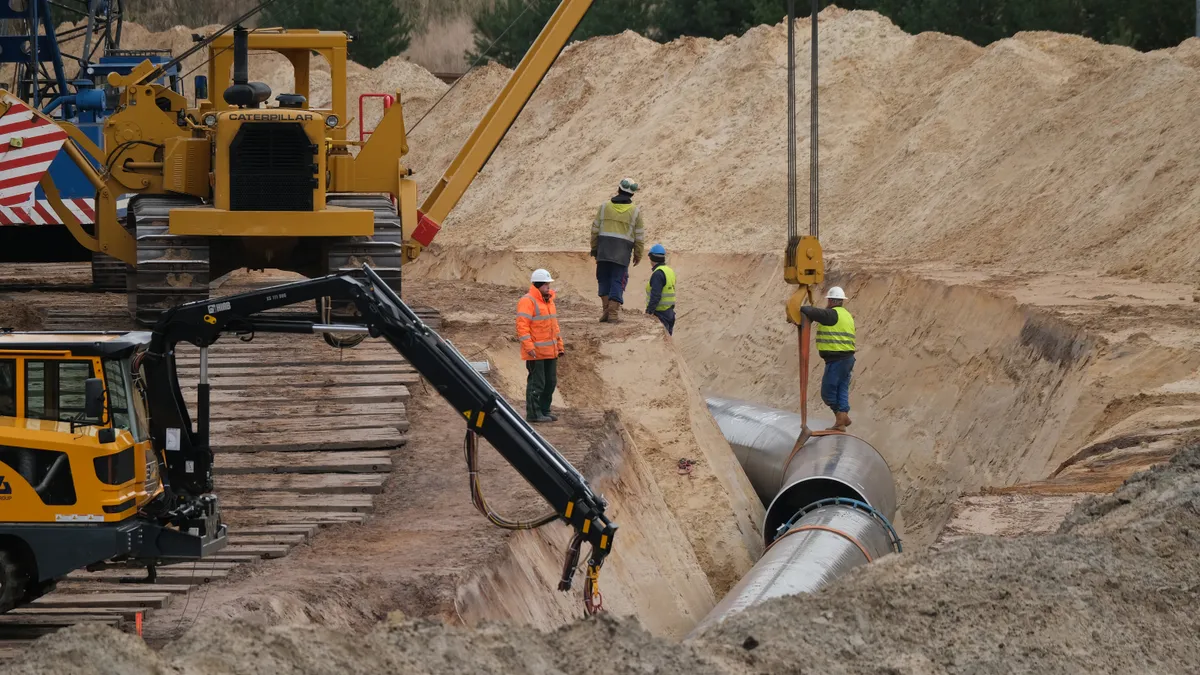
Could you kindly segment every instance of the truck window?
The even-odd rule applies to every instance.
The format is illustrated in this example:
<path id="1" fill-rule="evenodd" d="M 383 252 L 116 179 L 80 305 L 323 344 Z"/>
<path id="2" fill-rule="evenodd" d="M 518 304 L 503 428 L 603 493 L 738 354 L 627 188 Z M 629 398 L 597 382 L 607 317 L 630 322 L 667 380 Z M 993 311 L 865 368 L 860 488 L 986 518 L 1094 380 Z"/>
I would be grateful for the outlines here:
<path id="1" fill-rule="evenodd" d="M 25 362 L 25 374 L 26 418 L 60 421 L 81 420 L 84 412 L 84 380 L 95 376 L 91 361 L 47 360 L 27 360 Z"/>
<path id="2" fill-rule="evenodd" d="M 126 378 L 122 362 L 110 359 L 103 362 L 105 382 L 108 393 L 113 428 L 133 431 L 130 422 L 129 397 Z"/>
<path id="3" fill-rule="evenodd" d="M 0 359 L 0 416 L 16 417 L 16 359 Z"/>

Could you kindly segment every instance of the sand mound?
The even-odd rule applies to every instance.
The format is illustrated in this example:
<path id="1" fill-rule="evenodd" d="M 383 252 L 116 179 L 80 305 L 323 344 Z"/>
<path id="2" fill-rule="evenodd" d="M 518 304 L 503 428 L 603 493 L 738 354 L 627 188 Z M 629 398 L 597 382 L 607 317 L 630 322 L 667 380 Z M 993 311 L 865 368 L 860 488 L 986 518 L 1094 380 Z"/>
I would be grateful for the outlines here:
<path id="1" fill-rule="evenodd" d="M 749 673 L 810 671 L 824 673 L 900 672 L 955 673 L 1063 672 L 1191 672 L 1200 654 L 1195 579 L 1200 573 L 1200 511 L 1200 447 L 1192 447 L 1165 467 L 1139 475 L 1111 497 L 1082 504 L 1061 534 L 1013 539 L 973 538 L 928 555 L 901 554 L 856 570 L 822 592 L 780 599 L 743 612 L 684 645 L 653 638 L 631 622 L 609 619 L 579 621 L 548 634 L 516 626 L 489 626 L 470 631 L 422 622 L 387 622 L 361 637 L 321 628 L 272 626 L 245 622 L 207 621 L 157 655 L 131 637 L 107 628 L 78 626 L 40 640 L 6 671 L 16 673 L 213 673 L 416 672 L 544 673 L 573 672 Z"/>
<path id="2" fill-rule="evenodd" d="M 1192 197 L 1199 111 L 1191 104 L 1200 94 L 1195 41 L 1149 55 L 1072 36 L 1028 32 L 983 48 L 940 34 L 908 35 L 874 12 L 830 10 L 822 13 L 822 235 L 826 246 L 840 253 L 967 262 L 1003 261 L 1017 269 L 1089 264 L 1110 271 L 1199 280 L 1200 247 L 1192 236 L 1200 208 Z M 760 252 L 782 249 L 786 212 L 786 30 L 781 24 L 720 41 L 685 38 L 662 46 L 628 32 L 568 47 L 440 236 L 441 244 L 584 250 L 590 213 L 626 173 L 642 181 L 649 236 L 676 250 Z M 422 175 L 443 170 L 470 127 L 503 84 L 495 69 L 468 76 L 427 121 L 426 138 L 448 139 L 437 146 L 415 142 L 409 161 Z M 801 90 L 800 153 L 807 159 L 807 86 Z M 800 58 L 799 79 L 807 82 L 807 60 Z M 807 31 L 801 28 L 799 50 L 807 51 Z M 802 185 L 807 181 L 807 161 L 801 161 Z"/>

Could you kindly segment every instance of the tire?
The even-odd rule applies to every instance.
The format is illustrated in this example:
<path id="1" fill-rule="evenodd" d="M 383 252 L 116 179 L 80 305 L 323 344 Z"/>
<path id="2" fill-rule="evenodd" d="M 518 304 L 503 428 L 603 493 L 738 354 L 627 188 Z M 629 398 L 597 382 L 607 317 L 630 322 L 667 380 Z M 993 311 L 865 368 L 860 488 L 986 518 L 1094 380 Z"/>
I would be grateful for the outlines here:
<path id="1" fill-rule="evenodd" d="M 28 580 L 27 571 L 22 568 L 17 557 L 10 550 L 0 550 L 0 615 L 14 608 L 24 599 Z"/>

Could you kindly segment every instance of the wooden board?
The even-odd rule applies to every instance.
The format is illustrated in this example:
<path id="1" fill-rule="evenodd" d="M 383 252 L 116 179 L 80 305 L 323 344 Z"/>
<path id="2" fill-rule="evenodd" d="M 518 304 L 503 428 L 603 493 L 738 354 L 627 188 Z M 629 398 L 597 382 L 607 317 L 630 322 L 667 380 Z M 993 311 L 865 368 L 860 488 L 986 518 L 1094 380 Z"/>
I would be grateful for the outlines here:
<path id="1" fill-rule="evenodd" d="M 262 475 L 224 476 L 219 481 L 220 491 L 236 490 L 257 491 L 289 491 L 307 494 L 377 494 L 382 493 L 387 474 L 289 474 L 271 475 Z"/>
<path id="2" fill-rule="evenodd" d="M 399 384 L 415 384 L 420 378 L 415 374 L 378 374 L 331 373 L 323 375 L 313 375 L 302 369 L 286 369 L 289 374 L 281 375 L 277 374 L 284 369 L 277 369 L 275 375 L 243 376 L 229 376 L 210 374 L 209 384 L 214 393 L 220 390 L 247 390 L 289 388 L 303 389 L 372 387 Z"/>
<path id="3" fill-rule="evenodd" d="M 313 523 L 291 523 L 289 524 L 282 524 L 251 526 L 240 528 L 235 532 L 231 532 L 231 542 L 234 536 L 263 537 L 302 535 L 306 540 L 320 529 L 320 525 Z"/>
<path id="4" fill-rule="evenodd" d="M 386 451 L 340 452 L 279 452 L 261 451 L 254 453 L 224 453 L 216 455 L 214 470 L 218 486 L 222 483 L 222 475 L 286 473 L 369 473 L 390 472 L 392 468 L 391 453 Z"/>
<path id="5" fill-rule="evenodd" d="M 30 607 L 51 608 L 75 607 L 80 608 L 112 608 L 159 609 L 166 607 L 171 599 L 171 594 L 160 591 L 154 592 L 136 592 L 77 593 L 73 594 L 57 592 L 39 598 L 32 603 Z M 92 573 L 83 572 L 83 574 L 100 574 L 100 572 Z M 71 578 L 78 573 L 72 573 Z M 125 584 L 131 587 L 135 584 Z M 150 589 L 155 586 L 147 585 Z"/>
<path id="6" fill-rule="evenodd" d="M 277 545 L 294 546 L 304 543 L 309 537 L 304 534 L 287 534 L 283 533 L 273 534 L 244 534 L 239 532 L 228 535 L 228 547 L 248 545 Z"/>
<path id="7" fill-rule="evenodd" d="M 328 525 L 344 523 L 360 523 L 366 520 L 367 514 L 362 512 L 314 511 L 305 511 L 274 508 L 258 508 L 245 511 L 247 519 L 252 518 L 254 523 L 269 523 L 273 524 L 290 523 L 298 523 Z M 228 513 L 225 520 L 230 523 L 229 531 L 237 531 L 238 512 Z"/>
<path id="8" fill-rule="evenodd" d="M 262 410 L 251 407 L 237 406 L 222 406 L 211 410 L 210 417 L 213 423 L 225 421 L 258 420 L 281 418 L 304 418 L 372 415 L 407 421 L 405 405 L 400 402 L 378 403 L 365 407 L 360 405 L 329 402 L 318 397 L 313 399 L 272 406 L 269 418 Z"/>
<path id="9" fill-rule="evenodd" d="M 397 448 L 405 444 L 407 436 L 394 428 L 383 429 L 333 430 L 281 433 L 266 432 L 220 437 L 214 436 L 211 443 L 213 450 L 218 453 L 227 452 L 253 453 L 266 452 L 349 451 L 367 449 Z"/>
<path id="10" fill-rule="evenodd" d="M 315 398 L 339 404 L 364 404 L 405 402 L 410 396 L 409 389 L 401 384 L 382 386 L 346 387 L 335 387 L 325 391 L 315 392 L 311 389 L 299 389 L 291 387 L 283 387 L 275 389 L 221 389 L 213 390 L 210 399 L 214 406 L 229 404 L 241 406 L 254 406 L 261 410 L 268 411 L 270 406 L 292 404 L 299 400 Z M 191 410 L 195 410 L 196 396 L 194 389 L 183 390 L 183 398 Z"/>
<path id="11" fill-rule="evenodd" d="M 213 363 L 209 358 L 209 374 L 210 380 L 229 377 L 256 377 L 260 375 L 280 375 L 281 370 L 294 371 L 310 376 L 335 377 L 346 375 L 377 375 L 381 376 L 404 375 L 416 375 L 416 369 L 404 362 L 367 364 L 350 364 L 301 362 L 288 356 L 286 364 L 275 363 L 273 359 L 254 358 L 245 362 L 221 363 Z M 196 363 L 176 364 L 176 370 L 181 378 L 200 378 L 200 364 Z"/>
<path id="12" fill-rule="evenodd" d="M 105 607 L 101 608 L 73 607 L 43 607 L 24 606 L 9 611 L 6 615 L 13 616 L 114 616 L 130 621 L 135 620 L 137 614 L 142 613 L 144 617 L 152 610 L 144 608 L 125 608 Z"/>
<path id="13" fill-rule="evenodd" d="M 270 559 L 284 557 L 292 547 L 289 545 L 259 544 L 248 544 L 238 545 L 230 544 L 223 550 L 235 554 L 239 554 L 251 556 L 263 559 Z"/>
<path id="14" fill-rule="evenodd" d="M 5 613 L 0 615 L 0 635 L 6 634 L 14 628 L 27 627 L 50 628 L 59 629 L 82 623 L 94 623 L 113 626 L 119 626 L 124 620 L 120 614 L 92 615 L 17 615 Z"/>
<path id="15" fill-rule="evenodd" d="M 215 436 L 233 436 L 258 433 L 298 433 L 318 431 L 333 431 L 365 429 L 391 429 L 397 431 L 405 431 L 410 427 L 406 418 L 393 416 L 368 414 L 356 416 L 334 416 L 330 417 L 318 416 L 302 418 L 281 417 L 270 414 L 257 419 L 248 419 L 233 421 L 215 421 L 210 423 L 211 433 Z"/>
<path id="16" fill-rule="evenodd" d="M 222 508 L 227 510 L 250 509 L 273 509 L 298 511 L 366 513 L 373 510 L 373 499 L 371 495 L 346 494 L 324 494 L 316 495 L 291 492 L 241 492 L 225 495 L 220 501 Z"/>
<path id="17" fill-rule="evenodd" d="M 77 597 L 82 594 L 107 593 L 122 595 L 161 594 L 170 594 L 174 595 L 188 593 L 194 586 L 187 584 L 169 584 L 165 583 L 151 584 L 125 584 L 113 582 L 100 582 L 80 583 L 69 580 L 59 581 L 57 589 L 53 594 L 44 597 L 51 597 L 70 596 Z"/>
<path id="18" fill-rule="evenodd" d="M 191 563 L 187 567 L 170 569 L 162 568 L 158 569 L 158 579 L 164 582 L 173 584 L 184 583 L 199 584 L 225 578 L 230 571 L 226 569 L 206 569 L 205 563 L 198 563 L 193 571 Z M 124 578 L 139 579 L 144 578 L 144 572 L 137 570 L 110 569 L 91 572 L 81 570 L 70 573 L 67 578 L 71 580 L 85 582 L 89 581 L 108 582 Z"/>

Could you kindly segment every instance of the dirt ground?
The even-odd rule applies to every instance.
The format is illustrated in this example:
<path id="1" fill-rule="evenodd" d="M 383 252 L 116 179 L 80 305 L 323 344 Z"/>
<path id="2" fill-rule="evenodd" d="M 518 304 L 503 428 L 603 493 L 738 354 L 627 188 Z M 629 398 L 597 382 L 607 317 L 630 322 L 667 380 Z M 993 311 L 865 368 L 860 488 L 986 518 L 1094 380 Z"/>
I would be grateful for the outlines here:
<path id="1" fill-rule="evenodd" d="M 654 638 L 630 622 L 610 618 L 577 622 L 550 633 L 499 624 L 470 631 L 429 622 L 394 619 L 360 635 L 326 628 L 208 620 L 157 654 L 132 637 L 107 629 L 77 627 L 40 641 L 5 673 L 214 673 L 319 673 L 581 672 L 742 673 L 787 672 L 854 673 L 1063 673 L 1192 672 L 1200 653 L 1200 621 L 1195 612 L 1200 542 L 1200 447 L 1192 447 L 1168 464 L 1137 476 L 1112 496 L 1091 498 L 1076 508 L 1057 534 L 1006 539 L 990 537 L 967 538 L 932 553 L 895 555 L 855 571 L 819 593 L 775 600 L 740 613 L 684 645 Z"/>

